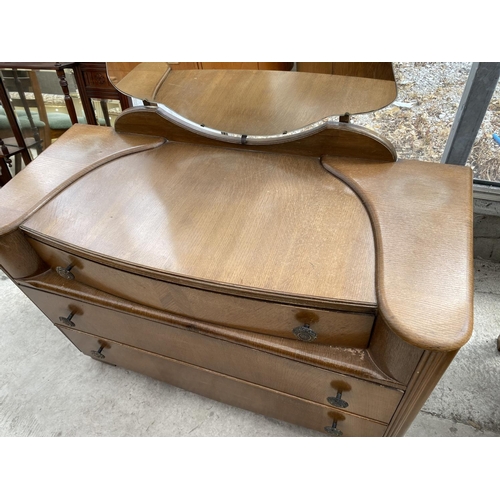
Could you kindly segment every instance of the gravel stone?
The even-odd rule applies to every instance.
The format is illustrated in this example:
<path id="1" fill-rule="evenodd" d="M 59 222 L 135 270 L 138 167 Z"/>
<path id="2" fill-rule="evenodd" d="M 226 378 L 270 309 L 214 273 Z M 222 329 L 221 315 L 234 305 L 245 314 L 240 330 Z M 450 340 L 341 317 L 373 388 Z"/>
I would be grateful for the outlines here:
<path id="1" fill-rule="evenodd" d="M 381 110 L 366 114 L 353 116 L 350 122 L 367 127 L 381 134 L 393 144 L 400 159 L 414 159 L 432 162 L 440 162 L 468 77 L 472 62 L 421 62 L 407 63 L 398 62 L 393 63 L 398 92 L 396 102 Z M 500 146 L 492 138 L 493 133 L 500 134 L 500 85 L 497 86 L 478 134 L 467 163 L 474 171 L 474 177 L 485 180 L 500 181 Z M 400 107 L 397 103 L 413 103 L 412 107 Z"/>

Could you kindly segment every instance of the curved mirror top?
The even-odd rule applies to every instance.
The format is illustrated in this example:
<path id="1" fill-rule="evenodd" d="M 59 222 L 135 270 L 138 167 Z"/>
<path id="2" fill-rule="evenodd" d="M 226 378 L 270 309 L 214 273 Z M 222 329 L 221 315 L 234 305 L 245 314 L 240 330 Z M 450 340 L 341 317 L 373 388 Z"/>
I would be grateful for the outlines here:
<path id="1" fill-rule="evenodd" d="M 152 103 L 164 105 L 178 123 L 192 129 L 209 129 L 224 134 L 233 134 L 239 136 L 279 136 L 303 129 L 330 117 L 366 113 L 385 107 L 396 98 L 397 90 L 391 63 L 297 63 L 292 71 L 290 63 L 159 63 L 107 63 L 108 76 L 112 84 L 124 94 Z M 245 69 L 224 69 L 238 67 Z"/>

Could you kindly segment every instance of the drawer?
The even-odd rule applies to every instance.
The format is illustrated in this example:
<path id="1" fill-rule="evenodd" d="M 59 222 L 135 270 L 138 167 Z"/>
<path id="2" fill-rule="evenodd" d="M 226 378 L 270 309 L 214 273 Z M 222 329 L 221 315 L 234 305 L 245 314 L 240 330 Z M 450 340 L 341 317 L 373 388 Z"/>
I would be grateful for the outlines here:
<path id="1" fill-rule="evenodd" d="M 364 348 L 368 346 L 374 319 L 374 315 L 350 312 L 324 310 L 265 301 L 208 291 L 158 280 L 109 267 L 68 253 L 29 238 L 30 242 L 42 259 L 55 270 L 58 266 L 65 267 L 72 265 L 71 272 L 75 280 L 105 292 L 140 304 L 179 315 L 222 326 L 286 338 L 297 339 L 293 331 L 306 325 L 316 334 L 315 343 L 343 347 Z"/>
<path id="2" fill-rule="evenodd" d="M 322 432 L 328 434 L 325 429 L 336 423 L 336 430 L 341 432 L 343 436 L 381 436 L 385 433 L 386 425 L 319 404 L 311 402 L 270 389 L 189 364 L 110 341 L 104 341 L 98 337 L 67 328 L 60 328 L 63 332 L 77 348 L 87 355 L 98 353 L 104 357 L 102 361 L 143 374 L 181 388 L 224 403 Z"/>
<path id="3" fill-rule="evenodd" d="M 384 422 L 389 422 L 402 396 L 402 391 L 309 365 L 273 354 L 184 329 L 145 319 L 139 316 L 125 313 L 58 295 L 22 286 L 24 292 L 55 324 L 63 325 L 59 318 L 74 313 L 71 319 L 76 329 L 93 334 L 103 339 L 115 341 L 185 362 L 326 405 L 343 408 L 349 412 Z"/>

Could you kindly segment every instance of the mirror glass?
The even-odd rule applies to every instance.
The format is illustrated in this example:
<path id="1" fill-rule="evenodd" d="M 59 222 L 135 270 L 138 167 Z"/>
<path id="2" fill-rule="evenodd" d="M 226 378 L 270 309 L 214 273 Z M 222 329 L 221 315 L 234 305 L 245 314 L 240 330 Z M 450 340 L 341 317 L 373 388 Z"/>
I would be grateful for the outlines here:
<path id="1" fill-rule="evenodd" d="M 370 112 L 385 107 L 396 98 L 397 90 L 391 63 L 185 63 L 143 62 L 139 63 L 107 63 L 108 76 L 112 84 L 123 93 L 150 103 L 156 103 L 165 106 L 177 119 L 182 118 L 188 128 L 204 127 L 225 134 L 233 134 L 243 136 L 279 136 L 303 129 L 330 117 L 351 115 Z"/>

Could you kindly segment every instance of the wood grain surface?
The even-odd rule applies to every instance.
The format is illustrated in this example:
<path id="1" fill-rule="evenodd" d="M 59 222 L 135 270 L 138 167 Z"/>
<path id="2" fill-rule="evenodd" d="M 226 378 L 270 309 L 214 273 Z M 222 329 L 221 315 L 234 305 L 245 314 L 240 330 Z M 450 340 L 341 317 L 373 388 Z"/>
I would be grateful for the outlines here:
<path id="1" fill-rule="evenodd" d="M 348 404 L 348 412 L 388 423 L 402 396 L 402 392 L 376 384 L 363 381 L 356 378 L 329 371 L 254 349 L 189 331 L 121 312 L 22 286 L 22 290 L 48 317 L 53 323 L 65 326 L 58 318 L 68 316 L 70 311 L 74 313 L 72 320 L 78 330 L 151 352 L 166 356 L 290 394 L 323 404 L 328 405 L 327 397 L 336 397 L 338 391 L 342 392 L 342 400 Z"/>
<path id="2" fill-rule="evenodd" d="M 472 196 L 472 170 L 467 167 L 412 161 L 389 163 L 364 162 L 324 156 L 322 161 L 326 169 L 347 183 L 362 199 L 370 215 L 376 240 L 376 287 L 380 313 L 391 330 L 407 342 L 423 349 L 450 351 L 460 348 L 467 342 L 472 333 L 473 301 Z"/>
<path id="3" fill-rule="evenodd" d="M 393 145 L 383 137 L 373 131 L 357 125 L 328 121 L 316 129 L 312 135 L 300 136 L 287 135 L 276 138 L 264 145 L 253 142 L 242 144 L 224 142 L 224 136 L 220 135 L 219 140 L 202 135 L 203 128 L 196 133 L 181 127 L 169 121 L 169 116 L 160 108 L 140 107 L 126 109 L 117 119 L 115 123 L 116 131 L 122 133 L 134 133 L 164 137 L 170 141 L 185 142 L 246 150 L 319 157 L 325 155 L 329 155 L 370 159 L 384 161 L 397 161 L 397 155 Z"/>
<path id="4" fill-rule="evenodd" d="M 299 129 L 330 116 L 364 113 L 383 108 L 392 102 L 396 96 L 395 82 L 343 76 L 293 72 L 212 70 L 204 71 L 188 70 L 180 72 L 171 72 L 156 94 L 155 100 L 191 121 L 217 130 L 248 135 L 274 135 Z"/>
<path id="5" fill-rule="evenodd" d="M 74 329 L 59 327 L 86 355 L 105 344 L 105 361 L 145 374 L 211 398 L 321 431 L 335 420 L 346 436 L 403 435 L 455 354 L 472 334 L 472 173 L 465 167 L 410 161 L 394 162 L 393 149 L 374 135 L 341 123 L 294 142 L 267 146 L 223 145 L 165 122 L 159 111 L 143 110 L 125 113 L 118 121 L 118 133 L 110 129 L 76 125 L 0 192 L 0 264 L 53 322 L 74 312 Z M 176 95 L 181 106 L 210 115 L 221 124 L 229 116 L 233 124 L 278 126 L 285 116 L 301 117 L 317 111 L 305 101 L 278 112 L 267 100 L 280 95 L 279 77 L 235 77 L 233 73 L 208 70 L 189 76 L 190 71 L 179 71 L 173 80 L 170 74 L 149 93 Z M 377 81 L 370 91 L 362 78 L 340 76 L 330 81 L 347 79 L 332 107 L 343 102 L 361 106 L 391 93 Z M 325 326 L 325 345 L 300 342 L 286 336 L 295 325 Z M 324 399 L 340 390 L 350 406 L 344 411 L 327 406 Z M 315 75 L 305 95 L 313 101 L 322 96 L 318 81 L 327 75 Z M 48 269 L 71 264 L 77 280 L 67 281 Z M 227 90 L 238 81 L 247 101 L 235 98 Z M 292 93 L 307 80 L 295 77 Z M 255 104 L 261 101 L 271 114 L 262 113 Z M 227 107 L 213 109 L 214 102 Z M 201 95 L 203 84 L 210 92 Z"/>
<path id="6" fill-rule="evenodd" d="M 375 303 L 374 276 L 374 241 L 368 216 L 357 196 L 343 183 L 323 169 L 316 158 L 239 151 L 179 143 L 168 143 L 163 146 L 112 162 L 79 179 L 36 212 L 22 226 L 27 231 L 107 259 L 161 272 L 165 276 L 187 276 L 201 284 L 205 282 L 228 284 L 240 289 L 269 290 L 285 295 L 326 298 L 334 302 L 357 303 L 373 307 Z"/>
<path id="7" fill-rule="evenodd" d="M 83 284 L 75 280 L 68 280 L 61 277 L 54 271 L 50 270 L 44 273 L 25 280 L 18 280 L 18 285 L 65 297 L 68 301 L 76 301 L 96 305 L 103 309 L 122 312 L 187 330 L 255 349 L 332 371 L 341 372 L 357 378 L 404 390 L 404 385 L 383 373 L 373 361 L 365 349 L 342 348 L 304 342 L 228 328 L 222 326 L 199 321 L 193 318 L 185 317 L 141 305 L 134 301 L 128 301 Z"/>
<path id="8" fill-rule="evenodd" d="M 300 129 L 327 117 L 370 112 L 385 107 L 396 98 L 396 86 L 394 81 L 378 79 L 312 73 L 251 70 L 196 70 L 170 71 L 167 63 L 141 63 L 119 82 L 115 83 L 120 91 L 139 99 L 160 103 L 192 122 L 226 132 L 250 135 L 273 135 Z"/>
<path id="9" fill-rule="evenodd" d="M 142 136 L 133 134 L 117 134 L 112 128 L 75 124 L 67 131 L 52 145 L 43 152 L 5 186 L 0 191 L 0 235 L 5 234 L 17 228 L 26 218 L 54 196 L 80 177 L 111 160 L 159 146 L 164 142 L 163 138 Z"/>
<path id="10" fill-rule="evenodd" d="M 121 344 L 108 341 L 104 350 L 105 362 L 126 368 L 166 382 L 170 384 L 215 400 L 319 431 L 325 433 L 324 427 L 330 426 L 335 419 L 344 436 L 382 436 L 387 428 L 384 424 L 348 413 L 344 411 L 312 402 L 202 368 Z M 83 353 L 90 355 L 91 350 L 98 350 L 103 341 L 98 337 L 65 328 L 59 328 Z"/>
<path id="11" fill-rule="evenodd" d="M 415 371 L 416 367 L 425 351 L 404 341 L 389 328 L 380 315 L 378 315 L 376 320 L 369 347 L 368 354 L 374 362 L 383 372 L 407 386 Z"/>
<path id="12" fill-rule="evenodd" d="M 403 436 L 406 432 L 450 364 L 457 353 L 457 350 L 445 352 L 432 351 L 425 351 L 422 356 L 413 374 L 408 387 L 387 429 L 385 436 Z"/>
<path id="13" fill-rule="evenodd" d="M 31 244 L 38 254 L 55 270 L 59 266 L 66 267 L 69 263 L 73 266 L 71 271 L 76 281 L 125 299 L 160 310 L 214 324 L 297 340 L 293 333 L 294 329 L 308 323 L 318 336 L 312 343 L 358 348 L 365 348 L 368 344 L 374 319 L 374 314 L 361 314 L 312 308 L 302 305 L 291 305 L 265 300 L 256 300 L 229 294 L 217 293 L 187 286 L 183 286 L 122 271 L 53 248 L 30 239 Z"/>
<path id="14" fill-rule="evenodd" d="M 198 62 L 197 65 L 197 69 L 204 69 L 205 70 L 212 69 L 250 70 L 248 69 L 261 70 L 288 71 L 292 69 L 294 63 L 288 62 Z M 196 69 L 196 68 L 184 66 L 182 66 L 190 63 L 168 63 L 172 70 L 183 69 Z"/>
<path id="15" fill-rule="evenodd" d="M 28 242 L 24 234 L 18 228 L 12 232 L 0 235 L 0 265 L 11 278 L 25 278 L 30 276 L 39 274 L 47 270 L 49 267 L 34 250 Z"/>
<path id="16" fill-rule="evenodd" d="M 395 80 L 392 63 L 388 62 L 297 62 L 297 71 L 340 75 L 393 81 Z"/>

